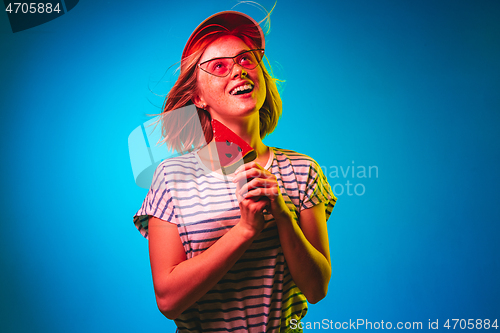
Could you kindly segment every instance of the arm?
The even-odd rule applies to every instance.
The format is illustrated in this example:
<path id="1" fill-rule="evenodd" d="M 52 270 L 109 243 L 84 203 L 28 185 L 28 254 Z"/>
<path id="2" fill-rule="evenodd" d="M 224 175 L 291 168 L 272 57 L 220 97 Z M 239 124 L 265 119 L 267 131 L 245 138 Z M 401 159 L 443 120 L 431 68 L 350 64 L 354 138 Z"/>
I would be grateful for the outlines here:
<path id="1" fill-rule="evenodd" d="M 300 225 L 293 219 L 292 214 L 285 203 L 275 176 L 256 163 L 252 162 L 236 170 L 235 183 L 251 179 L 247 184 L 243 185 L 239 194 L 246 198 L 267 197 L 269 201 L 268 209 L 274 217 L 278 228 L 280 241 L 289 269 L 294 281 L 304 294 L 310 303 L 316 303 L 326 296 L 329 281 L 331 274 L 331 268 L 325 210 L 324 203 L 302 210 L 299 217 Z"/>
<path id="2" fill-rule="evenodd" d="M 242 215 L 240 221 L 208 249 L 199 255 L 187 260 L 176 225 L 153 217 L 149 221 L 149 249 L 153 280 L 156 298 L 159 310 L 169 319 L 175 319 L 183 312 L 204 295 L 229 271 L 248 248 L 264 227 L 264 218 L 262 212 L 263 208 L 267 202 L 256 200 L 246 200 L 245 205 L 240 204 Z"/>
<path id="3" fill-rule="evenodd" d="M 316 303 L 326 296 L 328 285 L 331 275 L 331 266 L 324 204 L 322 203 L 300 212 L 300 227 L 290 214 L 285 214 L 275 217 L 278 228 L 281 245 L 290 271 L 294 281 L 304 294 L 310 303 Z"/>

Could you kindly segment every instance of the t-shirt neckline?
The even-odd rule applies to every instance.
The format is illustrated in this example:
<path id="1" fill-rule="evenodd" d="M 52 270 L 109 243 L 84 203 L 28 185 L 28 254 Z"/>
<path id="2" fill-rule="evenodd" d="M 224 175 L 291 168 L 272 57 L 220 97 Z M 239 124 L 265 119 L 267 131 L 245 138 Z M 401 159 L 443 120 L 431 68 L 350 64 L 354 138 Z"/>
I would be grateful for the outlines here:
<path id="1" fill-rule="evenodd" d="M 234 176 L 232 174 L 230 175 L 224 175 L 216 171 L 214 171 L 207 167 L 202 161 L 198 154 L 199 149 L 198 151 L 193 152 L 196 160 L 197 162 L 206 173 L 207 175 L 215 177 L 219 179 L 223 180 L 227 179 L 232 180 Z M 269 170 L 272 165 L 272 163 L 274 159 L 274 151 L 273 147 L 268 147 L 270 152 L 268 160 L 265 166 L 264 165 L 264 169 Z"/>

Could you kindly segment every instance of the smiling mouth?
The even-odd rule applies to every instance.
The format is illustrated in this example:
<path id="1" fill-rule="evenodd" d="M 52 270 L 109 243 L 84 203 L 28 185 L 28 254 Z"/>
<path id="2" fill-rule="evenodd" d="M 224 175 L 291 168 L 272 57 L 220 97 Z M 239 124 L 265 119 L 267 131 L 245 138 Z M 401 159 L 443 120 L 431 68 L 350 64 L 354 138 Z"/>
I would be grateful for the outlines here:
<path id="1" fill-rule="evenodd" d="M 237 87 L 230 91 L 230 94 L 233 95 L 239 95 L 248 93 L 253 91 L 254 86 L 250 84 L 246 84 Z"/>

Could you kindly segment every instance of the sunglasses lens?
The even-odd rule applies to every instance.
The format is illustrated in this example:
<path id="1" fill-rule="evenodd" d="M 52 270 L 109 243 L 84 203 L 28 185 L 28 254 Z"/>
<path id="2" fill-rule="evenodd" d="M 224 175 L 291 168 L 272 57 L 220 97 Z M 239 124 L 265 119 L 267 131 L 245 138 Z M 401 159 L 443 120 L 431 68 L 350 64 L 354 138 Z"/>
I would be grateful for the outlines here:
<path id="1" fill-rule="evenodd" d="M 233 60 L 230 58 L 220 58 L 222 59 L 217 59 L 211 60 L 200 65 L 202 69 L 211 74 L 218 76 L 226 76 L 229 72 L 231 69 L 233 64 Z"/>
<path id="2" fill-rule="evenodd" d="M 260 55 L 261 52 L 257 51 L 249 51 L 239 55 L 236 59 L 236 63 L 237 63 L 241 66 L 248 69 L 252 69 L 256 68 L 259 63 L 260 62 L 262 57 Z"/>

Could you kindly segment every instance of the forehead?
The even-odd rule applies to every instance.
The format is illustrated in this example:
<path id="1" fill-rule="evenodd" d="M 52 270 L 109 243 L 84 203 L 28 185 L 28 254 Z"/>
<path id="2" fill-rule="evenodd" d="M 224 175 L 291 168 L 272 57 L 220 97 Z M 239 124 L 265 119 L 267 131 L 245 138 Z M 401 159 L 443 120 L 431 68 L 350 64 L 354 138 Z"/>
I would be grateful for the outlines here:
<path id="1" fill-rule="evenodd" d="M 200 62 L 219 57 L 231 57 L 236 55 L 242 51 L 248 50 L 250 49 L 246 43 L 241 39 L 235 36 L 227 35 L 228 36 L 223 36 L 217 39 L 208 46 L 201 57 Z"/>

